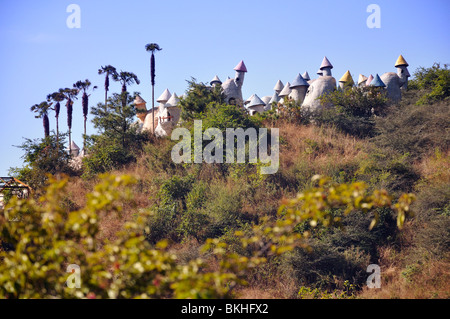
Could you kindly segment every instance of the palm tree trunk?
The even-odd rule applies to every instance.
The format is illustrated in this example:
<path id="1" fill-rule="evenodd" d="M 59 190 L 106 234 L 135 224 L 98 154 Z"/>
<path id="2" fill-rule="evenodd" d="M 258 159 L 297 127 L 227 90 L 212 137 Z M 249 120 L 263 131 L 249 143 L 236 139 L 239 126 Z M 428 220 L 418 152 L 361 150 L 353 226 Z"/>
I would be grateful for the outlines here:
<path id="1" fill-rule="evenodd" d="M 152 51 L 150 67 L 151 67 L 151 74 L 152 92 L 152 120 L 153 124 L 152 129 L 153 134 L 155 134 L 155 126 L 154 111 L 155 113 L 154 106 L 154 94 L 155 76 L 155 60 L 153 51 Z"/>
<path id="2" fill-rule="evenodd" d="M 59 128 L 58 117 L 56 117 L 56 141 L 57 155 L 59 152 Z"/>
<path id="3" fill-rule="evenodd" d="M 85 153 L 86 151 L 86 127 L 87 117 L 84 117 L 84 134 L 83 147 Z"/>

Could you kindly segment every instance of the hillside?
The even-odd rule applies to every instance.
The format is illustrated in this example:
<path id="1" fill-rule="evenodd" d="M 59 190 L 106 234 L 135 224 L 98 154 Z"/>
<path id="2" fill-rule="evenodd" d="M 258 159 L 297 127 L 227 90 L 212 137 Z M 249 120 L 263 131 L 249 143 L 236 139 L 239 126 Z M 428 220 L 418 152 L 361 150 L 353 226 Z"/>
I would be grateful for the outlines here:
<path id="1" fill-rule="evenodd" d="M 114 144 L 102 134 L 93 137 L 89 155 L 79 171 L 61 164 L 61 172 L 68 175 L 67 183 L 54 181 L 45 196 L 43 173 L 56 158 L 30 159 L 28 169 L 16 169 L 17 177 L 35 183 L 35 199 L 44 194 L 42 202 L 10 201 L 10 210 L 20 215 L 30 211 L 48 216 L 48 221 L 34 216 L 27 221 L 37 221 L 43 229 L 54 230 L 60 238 L 30 227 L 24 233 L 29 232 L 30 238 L 52 238 L 51 243 L 33 242 L 48 253 L 46 265 L 64 260 L 53 256 L 63 240 L 80 244 L 86 256 L 78 255 L 71 263 L 84 262 L 93 278 L 83 295 L 108 297 L 114 283 L 125 298 L 146 292 L 149 297 L 320 298 L 449 298 L 450 178 L 449 136 L 450 109 L 448 71 L 442 95 L 435 90 L 442 82 L 440 77 L 431 85 L 418 72 L 398 105 L 386 105 L 382 115 L 359 116 L 345 110 L 309 115 L 293 104 L 289 112 L 278 114 L 273 112 L 261 117 L 250 117 L 215 101 L 209 101 L 202 115 L 191 112 L 192 119 L 202 119 L 205 127 L 258 127 L 279 128 L 279 169 L 275 174 L 259 175 L 260 164 L 174 164 L 170 154 L 176 142 L 167 137 L 142 136 L 140 132 L 124 132 Z M 297 224 L 279 226 L 290 230 L 278 237 L 276 222 L 289 217 L 289 200 L 297 198 L 297 194 L 328 196 L 341 185 L 344 191 L 308 216 L 295 205 L 299 220 Z M 415 196 L 403 225 L 399 225 L 394 207 L 404 193 Z M 1 216 L 2 241 L 5 252 L 20 241 L 14 235 L 14 228 Z M 25 285 L 19 289 L 1 288 L 0 294 L 14 297 L 47 295 L 40 290 Z M 381 269 L 381 288 L 367 288 L 368 264 L 378 264 Z M 346 214 L 345 192 L 358 189 L 363 181 L 366 193 L 354 199 L 352 213 Z M 138 287 L 116 282 L 105 274 L 117 265 L 125 280 L 141 282 Z M 105 262 L 115 248 L 123 253 L 112 265 Z M 285 251 L 266 252 L 261 246 L 269 242 Z M 376 190 L 386 190 L 385 203 L 376 202 Z M 189 278 L 184 277 L 176 265 L 186 265 Z M 105 182 L 99 175 L 105 172 L 125 179 L 112 177 Z M 139 272 L 135 265 L 146 260 L 152 261 Z M 12 280 L 2 271 L 1 287 Z M 49 281 L 64 283 L 58 276 L 58 268 Z M 359 201 L 375 205 L 366 213 Z M 299 245 L 289 242 L 292 234 L 299 235 Z M 317 184 L 317 175 L 330 178 L 323 184 Z M 49 294 L 72 293 L 61 288 Z M 1 270 L 10 268 L 3 259 L 0 263 Z M 45 282 L 36 271 L 36 279 L 45 287 Z M 142 254 L 142 249 L 151 250 L 151 255 Z M 105 263 L 101 271 L 93 266 Z M 378 223 L 369 230 L 374 217 Z M 211 289 L 210 282 L 221 283 Z M 312 208 L 314 202 L 303 199 Z M 117 240 L 116 248 L 108 245 Z M 32 154 L 33 148 L 23 148 Z M 429 75 L 437 71 L 429 68 Z"/>

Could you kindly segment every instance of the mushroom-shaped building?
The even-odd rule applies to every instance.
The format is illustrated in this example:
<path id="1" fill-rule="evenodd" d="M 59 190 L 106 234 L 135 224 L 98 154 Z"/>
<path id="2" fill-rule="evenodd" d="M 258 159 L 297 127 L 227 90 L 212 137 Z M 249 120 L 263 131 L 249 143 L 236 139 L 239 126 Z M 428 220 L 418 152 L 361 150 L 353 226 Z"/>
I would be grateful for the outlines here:
<path id="1" fill-rule="evenodd" d="M 242 88 L 244 82 L 245 74 L 248 71 L 243 61 L 240 61 L 234 69 L 236 71 L 234 79 L 228 79 L 222 84 L 223 92 L 226 97 L 226 103 L 231 104 L 237 105 L 243 107 Z"/>
<path id="2" fill-rule="evenodd" d="M 210 81 L 210 85 L 213 86 L 219 85 L 222 84 L 222 83 L 218 76 L 216 74 L 215 77 Z"/>
<path id="3" fill-rule="evenodd" d="M 374 78 L 372 74 L 370 74 L 366 81 L 366 86 L 369 86 L 371 82 L 372 82 Z"/>
<path id="4" fill-rule="evenodd" d="M 330 62 L 325 56 L 320 67 L 320 71 L 322 72 L 322 76 L 319 76 L 319 78 L 313 81 L 310 81 L 310 85 L 306 93 L 302 106 L 306 109 L 313 111 L 323 107 L 319 99 L 323 95 L 329 92 L 336 90 L 336 79 L 331 76 L 331 70 L 333 66 Z"/>
<path id="5" fill-rule="evenodd" d="M 290 82 L 287 82 L 282 90 L 279 94 L 280 99 L 281 98 L 284 98 L 290 94 L 291 93 L 290 84 L 291 86 Z"/>
<path id="6" fill-rule="evenodd" d="M 339 82 L 339 88 L 342 90 L 346 89 L 344 88 L 352 87 L 354 84 L 354 82 L 349 70 L 348 69 L 340 79 Z"/>
<path id="7" fill-rule="evenodd" d="M 376 74 L 376 75 L 369 85 L 369 86 L 376 87 L 386 87 L 385 83 L 383 82 L 378 74 Z"/>
<path id="8" fill-rule="evenodd" d="M 143 98 L 138 95 L 137 94 L 134 101 L 135 107 L 137 110 L 137 114 L 136 114 L 139 119 L 142 124 L 145 120 L 146 114 L 147 116 L 146 102 Z"/>
<path id="9" fill-rule="evenodd" d="M 279 94 L 282 90 L 284 87 L 284 85 L 281 80 L 278 80 L 274 88 L 274 91 Z"/>
<path id="10" fill-rule="evenodd" d="M 266 104 L 262 99 L 258 97 L 255 93 L 251 101 L 250 102 L 246 107 L 250 115 L 252 115 L 256 113 L 257 112 L 262 113 Z"/>
<path id="11" fill-rule="evenodd" d="M 366 82 L 368 78 L 362 74 L 359 74 L 358 81 L 358 87 L 362 87 L 366 86 Z"/>
<path id="12" fill-rule="evenodd" d="M 400 55 L 397 60 L 395 64 L 395 66 L 397 69 L 397 74 L 399 77 L 401 81 L 399 82 L 402 84 L 401 89 L 405 90 L 407 89 L 408 79 L 410 76 L 410 74 L 407 68 L 409 65 L 406 61 L 402 55 Z"/>
<path id="13" fill-rule="evenodd" d="M 306 81 L 299 73 L 290 86 L 291 92 L 289 96 L 291 98 L 295 101 L 300 104 L 302 103 L 306 94 L 307 89 L 309 85 L 307 81 Z"/>

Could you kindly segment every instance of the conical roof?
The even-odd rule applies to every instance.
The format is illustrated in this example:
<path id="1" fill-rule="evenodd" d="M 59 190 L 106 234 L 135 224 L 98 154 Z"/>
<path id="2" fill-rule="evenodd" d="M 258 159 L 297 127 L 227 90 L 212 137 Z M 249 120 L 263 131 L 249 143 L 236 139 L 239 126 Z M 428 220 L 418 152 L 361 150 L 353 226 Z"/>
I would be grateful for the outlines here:
<path id="1" fill-rule="evenodd" d="M 302 75 L 303 79 L 307 81 L 311 80 L 310 79 L 310 77 L 307 71 L 305 71 Z"/>
<path id="2" fill-rule="evenodd" d="M 274 88 L 275 91 L 281 91 L 284 87 L 284 85 L 281 80 L 278 80 Z"/>
<path id="3" fill-rule="evenodd" d="M 238 65 L 233 69 L 237 71 L 247 72 L 247 69 L 243 61 L 241 60 Z"/>
<path id="4" fill-rule="evenodd" d="M 212 85 L 215 83 L 220 83 L 220 84 L 222 83 L 220 79 L 219 79 L 217 75 L 215 75 L 215 76 L 210 82 L 211 86 Z"/>
<path id="5" fill-rule="evenodd" d="M 367 80 L 368 78 L 365 76 L 361 74 L 359 74 L 358 83 L 358 85 Z"/>
<path id="6" fill-rule="evenodd" d="M 292 85 L 288 82 L 287 82 L 283 89 L 279 94 L 279 97 L 283 97 L 289 95 L 291 92 L 290 85 Z"/>
<path id="7" fill-rule="evenodd" d="M 76 143 L 72 140 L 70 146 L 71 144 L 71 150 L 80 150 L 80 149 Z"/>
<path id="8" fill-rule="evenodd" d="M 172 95 L 165 105 L 165 107 L 173 107 L 177 106 L 180 100 L 179 99 L 176 93 L 173 93 Z"/>
<path id="9" fill-rule="evenodd" d="M 353 82 L 353 79 L 351 75 L 349 70 L 347 70 L 344 75 L 343 75 L 339 81 L 340 82 L 350 83 Z"/>
<path id="10" fill-rule="evenodd" d="M 168 101 L 170 99 L 171 95 L 170 91 L 167 89 L 166 89 L 157 100 L 157 102 L 164 103 Z"/>
<path id="11" fill-rule="evenodd" d="M 373 79 L 373 75 L 371 74 L 366 81 L 366 86 L 369 86 Z"/>
<path id="12" fill-rule="evenodd" d="M 246 104 L 250 103 L 253 98 L 255 95 L 256 94 L 253 94 L 243 103 Z"/>
<path id="13" fill-rule="evenodd" d="M 409 65 L 406 61 L 402 55 L 400 55 L 397 60 L 395 64 L 395 67 L 402 66 L 409 66 Z"/>
<path id="14" fill-rule="evenodd" d="M 249 107 L 263 105 L 267 104 L 265 103 L 264 103 L 255 93 L 252 99 L 248 105 L 246 106 L 247 108 Z"/>
<path id="15" fill-rule="evenodd" d="M 326 56 L 325 56 L 320 67 L 320 71 L 321 70 L 325 68 L 333 68 L 333 66 L 327 58 Z"/>
<path id="16" fill-rule="evenodd" d="M 376 75 L 370 84 L 370 86 L 379 87 L 386 87 L 386 86 L 377 73 Z"/>
<path id="17" fill-rule="evenodd" d="M 136 97 L 134 101 L 135 106 L 136 105 L 139 105 L 146 104 L 146 101 L 142 99 L 142 97 L 138 95 L 136 95 Z"/>
<path id="18" fill-rule="evenodd" d="M 275 92 L 274 93 L 268 104 L 277 103 L 278 103 L 279 99 L 280 99 L 278 94 L 279 93 Z"/>
<path id="19" fill-rule="evenodd" d="M 309 86 L 309 85 L 305 79 L 299 74 L 298 74 L 296 78 L 294 80 L 290 86 L 291 89 L 295 87 L 302 86 Z"/>

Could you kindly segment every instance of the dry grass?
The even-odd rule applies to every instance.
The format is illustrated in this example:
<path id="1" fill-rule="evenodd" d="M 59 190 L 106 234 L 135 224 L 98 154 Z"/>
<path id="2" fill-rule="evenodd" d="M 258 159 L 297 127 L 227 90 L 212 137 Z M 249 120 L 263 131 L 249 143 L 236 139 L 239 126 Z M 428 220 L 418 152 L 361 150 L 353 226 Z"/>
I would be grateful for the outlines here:
<path id="1" fill-rule="evenodd" d="M 358 298 L 369 299 L 417 299 L 450 298 L 450 273 L 448 260 L 431 260 L 414 264 L 404 265 L 402 261 L 405 256 L 405 251 L 400 254 L 391 248 L 387 247 L 382 249 L 380 264 L 381 270 L 381 288 L 377 289 L 375 288 L 371 289 L 366 287 L 358 294 Z"/>

